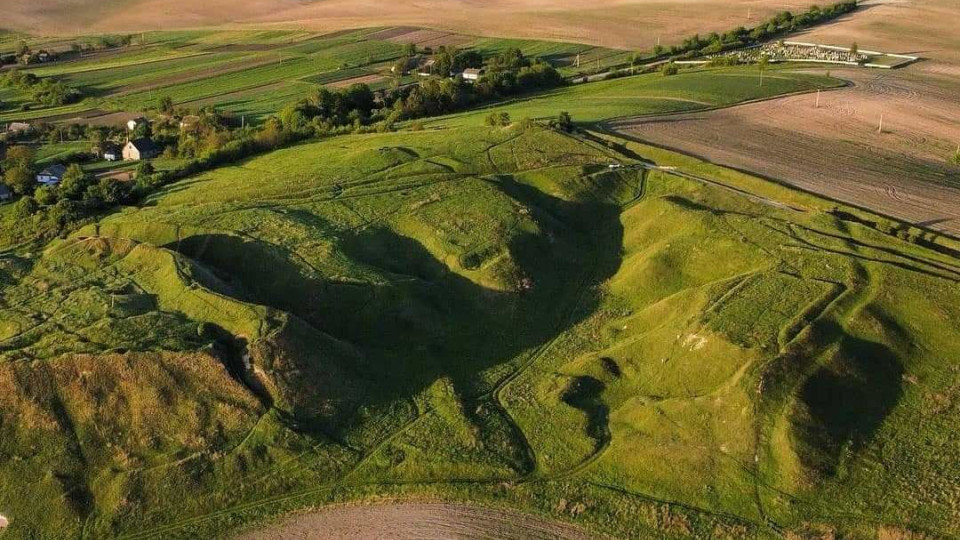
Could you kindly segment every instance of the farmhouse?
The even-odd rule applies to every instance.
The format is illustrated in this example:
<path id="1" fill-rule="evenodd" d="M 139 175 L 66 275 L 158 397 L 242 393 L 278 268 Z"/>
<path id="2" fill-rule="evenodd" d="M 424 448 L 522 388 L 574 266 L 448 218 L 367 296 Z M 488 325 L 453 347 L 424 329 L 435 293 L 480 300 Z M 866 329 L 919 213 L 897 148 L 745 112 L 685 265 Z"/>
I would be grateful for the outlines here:
<path id="1" fill-rule="evenodd" d="M 6 185 L 0 184 L 0 201 L 9 201 L 13 195 L 9 188 Z"/>
<path id="2" fill-rule="evenodd" d="M 135 140 L 129 141 L 124 147 L 122 151 L 122 156 L 125 161 L 135 161 L 154 158 L 160 154 L 160 149 L 152 140 L 145 138 Z"/>
<path id="3" fill-rule="evenodd" d="M 36 175 L 36 181 L 42 185 L 51 186 L 59 184 L 66 170 L 65 166 L 61 164 L 55 164 L 44 169 Z"/>
<path id="4" fill-rule="evenodd" d="M 462 76 L 463 80 L 471 82 L 475 82 L 479 80 L 483 76 L 485 72 L 483 69 L 472 68 L 468 68 L 463 71 Z"/>

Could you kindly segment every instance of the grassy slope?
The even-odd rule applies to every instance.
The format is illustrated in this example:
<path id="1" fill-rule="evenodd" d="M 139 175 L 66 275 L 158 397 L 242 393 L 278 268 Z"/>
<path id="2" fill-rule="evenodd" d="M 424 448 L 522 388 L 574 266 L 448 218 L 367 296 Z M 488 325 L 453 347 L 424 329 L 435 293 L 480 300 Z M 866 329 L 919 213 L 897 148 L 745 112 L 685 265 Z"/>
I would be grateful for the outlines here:
<path id="1" fill-rule="evenodd" d="M 901 526 L 955 537 L 958 442 L 944 435 L 956 430 L 958 335 L 960 265 L 956 259 L 893 239 L 865 226 L 828 215 L 829 202 L 633 143 L 620 150 L 544 130 L 462 128 L 424 132 L 344 137 L 284 150 L 173 185 L 141 209 L 118 213 L 38 253 L 3 258 L 3 392 L 0 482 L 0 507 L 13 520 L 10 537 L 137 534 L 202 535 L 303 505 L 382 494 L 437 496 L 519 506 L 627 536 L 772 536 L 768 521 L 796 531 L 825 526 L 865 535 L 880 526 Z M 640 155 L 762 196 L 751 199 L 723 187 L 658 171 L 607 171 L 609 161 L 631 162 Z M 246 372 L 240 358 L 245 347 L 254 366 Z M 801 212 L 773 205 L 762 198 L 786 201 Z"/>
<path id="2" fill-rule="evenodd" d="M 683 71 L 676 76 L 664 77 L 658 73 L 634 76 L 586 84 L 578 84 L 488 107 L 468 113 L 432 120 L 427 124 L 440 126 L 480 125 L 491 112 L 508 112 L 515 120 L 523 118 L 553 118 L 561 111 L 568 111 L 576 122 L 595 122 L 619 117 L 696 110 L 727 105 L 789 93 L 836 87 L 840 82 L 831 78 L 782 70 L 765 73 L 763 87 L 759 85 L 758 71 L 753 67 L 714 68 Z"/>

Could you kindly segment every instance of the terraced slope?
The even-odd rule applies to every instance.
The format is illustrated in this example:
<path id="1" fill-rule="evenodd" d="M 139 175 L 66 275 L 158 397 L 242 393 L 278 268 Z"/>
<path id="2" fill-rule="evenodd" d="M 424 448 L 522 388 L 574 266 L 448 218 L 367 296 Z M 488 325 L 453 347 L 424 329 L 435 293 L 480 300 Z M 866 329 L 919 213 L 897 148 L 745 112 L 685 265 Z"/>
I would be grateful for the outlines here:
<path id="1" fill-rule="evenodd" d="M 453 129 L 343 137 L 294 147 L 174 184 L 140 208 L 121 211 L 35 253 L 11 252 L 2 257 L 0 309 L 0 507 L 11 522 L 7 537 L 206 537 L 308 505 L 386 497 L 440 499 L 518 508 L 621 537 L 775 537 L 784 533 L 957 535 L 958 427 L 960 262 L 950 241 L 924 236 L 907 243 L 887 234 L 874 216 L 652 148 L 538 128 Z"/>

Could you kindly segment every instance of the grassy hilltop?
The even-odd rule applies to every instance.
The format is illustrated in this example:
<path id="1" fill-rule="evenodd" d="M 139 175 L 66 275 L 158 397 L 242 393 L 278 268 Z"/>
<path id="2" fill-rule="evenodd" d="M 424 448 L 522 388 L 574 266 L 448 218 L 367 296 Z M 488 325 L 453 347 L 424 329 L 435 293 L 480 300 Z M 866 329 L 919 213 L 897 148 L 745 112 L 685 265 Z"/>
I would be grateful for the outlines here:
<path id="1" fill-rule="evenodd" d="M 960 261 L 941 239 L 926 249 L 880 232 L 882 218 L 638 144 L 517 125 L 509 128 L 470 127 L 342 137 L 292 147 L 173 184 L 136 209 L 121 210 L 34 253 L 9 252 L 0 259 L 3 293 L 0 314 L 0 509 L 13 519 L 8 537 L 200 537 L 306 505 L 387 495 L 436 497 L 514 506 L 569 520 L 618 536 L 741 537 L 837 530 L 855 538 L 912 531 L 956 537 L 958 520 L 956 415 Z M 680 171 L 640 167 L 652 161 Z"/>

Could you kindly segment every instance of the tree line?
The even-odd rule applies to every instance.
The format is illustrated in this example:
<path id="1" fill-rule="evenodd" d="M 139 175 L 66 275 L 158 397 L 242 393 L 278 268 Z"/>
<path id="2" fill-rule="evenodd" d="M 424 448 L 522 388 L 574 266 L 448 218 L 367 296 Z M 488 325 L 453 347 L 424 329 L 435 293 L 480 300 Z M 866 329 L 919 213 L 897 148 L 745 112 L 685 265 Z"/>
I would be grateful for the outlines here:
<path id="1" fill-rule="evenodd" d="M 698 34 L 687 38 L 682 43 L 668 47 L 656 46 L 653 51 L 655 57 L 692 58 L 719 53 L 757 44 L 775 37 L 805 29 L 836 18 L 854 11 L 858 5 L 856 0 L 845 0 L 826 7 L 812 5 L 806 12 L 796 15 L 788 11 L 783 11 L 751 29 L 742 26 L 722 34 L 714 33 L 702 37 Z"/>
<path id="2" fill-rule="evenodd" d="M 335 91 L 321 86 L 309 96 L 282 110 L 278 116 L 284 128 L 295 131 L 310 130 L 319 133 L 329 133 L 348 128 L 357 128 L 377 123 L 385 130 L 395 122 L 457 112 L 479 103 L 558 86 L 564 84 L 564 79 L 552 66 L 540 60 L 527 58 L 519 49 L 510 49 L 483 62 L 476 52 L 441 48 L 435 57 L 434 69 L 439 75 L 424 80 L 419 83 L 375 93 L 366 84 L 356 84 Z M 471 67 L 485 66 L 485 73 L 475 82 L 466 81 L 459 77 L 446 77 L 447 74 Z"/>
<path id="3" fill-rule="evenodd" d="M 14 88 L 28 95 L 33 102 L 45 106 L 59 106 L 76 102 L 80 100 L 82 96 L 80 91 L 52 78 L 41 78 L 34 74 L 22 72 L 16 69 L 12 69 L 0 79 L 0 85 L 9 88 Z"/>

